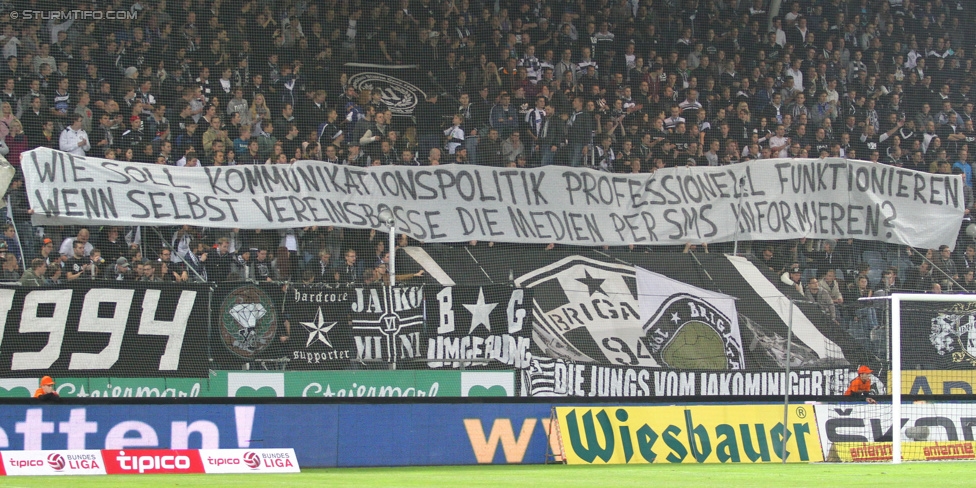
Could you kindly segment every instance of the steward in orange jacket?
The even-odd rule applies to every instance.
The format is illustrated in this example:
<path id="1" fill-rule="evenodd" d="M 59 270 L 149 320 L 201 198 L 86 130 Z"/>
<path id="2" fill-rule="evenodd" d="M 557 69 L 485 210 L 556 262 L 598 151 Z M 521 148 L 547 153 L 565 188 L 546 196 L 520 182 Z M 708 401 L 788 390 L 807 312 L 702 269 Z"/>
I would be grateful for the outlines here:
<path id="1" fill-rule="evenodd" d="M 34 398 L 43 402 L 58 401 L 59 397 L 58 393 L 54 390 L 55 386 L 54 380 L 49 376 L 43 376 L 40 381 L 40 386 L 34 393 Z"/>
<path id="2" fill-rule="evenodd" d="M 862 365 L 858 369 L 858 377 L 852 380 L 848 388 L 845 392 L 845 396 L 856 396 L 865 397 L 867 402 L 873 404 L 877 402 L 872 398 L 868 397 L 871 391 L 871 380 L 870 375 L 874 372 L 867 366 Z"/>

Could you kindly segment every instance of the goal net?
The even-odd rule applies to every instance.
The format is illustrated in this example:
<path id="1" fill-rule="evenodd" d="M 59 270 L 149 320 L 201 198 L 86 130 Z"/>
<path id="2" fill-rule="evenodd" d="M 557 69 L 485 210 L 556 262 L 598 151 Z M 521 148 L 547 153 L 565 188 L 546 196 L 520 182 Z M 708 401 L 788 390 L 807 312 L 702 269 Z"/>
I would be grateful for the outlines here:
<path id="1" fill-rule="evenodd" d="M 882 462 L 964 460 L 976 460 L 976 404 L 972 386 L 976 381 L 976 297 L 969 295 L 896 293 L 875 304 L 879 314 L 885 317 L 881 326 L 885 333 L 875 333 L 874 342 L 881 339 L 885 364 L 876 365 L 872 380 L 882 379 L 890 388 L 890 396 L 878 396 L 838 403 L 817 405 L 817 412 L 825 460 L 839 462 Z"/>

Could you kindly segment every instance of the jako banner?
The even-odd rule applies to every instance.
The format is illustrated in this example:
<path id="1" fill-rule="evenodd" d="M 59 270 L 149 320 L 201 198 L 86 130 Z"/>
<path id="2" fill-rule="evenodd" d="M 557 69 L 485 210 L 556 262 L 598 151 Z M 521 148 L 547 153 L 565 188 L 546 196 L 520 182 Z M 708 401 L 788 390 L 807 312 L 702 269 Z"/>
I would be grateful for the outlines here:
<path id="1" fill-rule="evenodd" d="M 224 369 L 238 369 L 242 363 L 253 361 L 286 364 L 289 370 L 339 370 L 355 368 L 438 369 L 519 369 L 529 366 L 532 322 L 528 309 L 531 292 L 502 285 L 471 287 L 431 287 L 405 282 L 394 287 L 386 287 L 351 284 L 282 285 L 275 283 L 220 283 L 216 288 L 215 324 L 210 337 L 215 364 Z"/>
<path id="2" fill-rule="evenodd" d="M 929 248 L 955 244 L 965 205 L 960 178 L 843 159 L 771 159 L 720 167 L 677 167 L 640 175 L 611 174 L 588 169 L 557 167 L 518 169 L 457 165 L 417 168 L 394 166 L 358 168 L 304 160 L 286 165 L 242 165 L 227 167 L 167 167 L 81 157 L 45 148 L 25 152 L 22 161 L 34 225 L 192 225 L 214 228 L 279 229 L 318 225 L 365 229 L 385 229 L 378 216 L 383 209 L 391 209 L 401 232 L 426 243 L 482 241 L 600 246 L 650 245 L 802 238 L 865 239 Z"/>

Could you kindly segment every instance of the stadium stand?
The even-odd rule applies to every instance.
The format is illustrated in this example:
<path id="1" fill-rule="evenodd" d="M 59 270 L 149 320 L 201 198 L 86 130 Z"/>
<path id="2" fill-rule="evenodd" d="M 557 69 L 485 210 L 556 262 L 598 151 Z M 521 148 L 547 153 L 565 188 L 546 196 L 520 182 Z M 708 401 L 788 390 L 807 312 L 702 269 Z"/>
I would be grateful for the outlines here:
<path id="1" fill-rule="evenodd" d="M 214 2 L 125 0 L 122 20 L 13 15 L 27 7 L 25 2 L 5 2 L 0 39 L 0 152 L 16 167 L 23 151 L 44 146 L 84 156 L 175 166 L 274 164 L 306 159 L 358 166 L 460 164 L 520 167 L 547 165 L 584 166 L 617 173 L 649 173 L 676 165 L 718 166 L 774 157 L 839 157 L 962 177 L 966 183 L 966 226 L 972 206 L 972 177 L 974 49 L 974 3 L 962 0 L 521 0 L 413 0 L 369 2 L 220 0 Z M 387 238 L 382 232 L 321 227 L 268 231 L 157 227 L 32 227 L 22 175 L 17 176 L 8 193 L 8 222 L 0 249 L 4 281 L 37 280 L 34 258 L 46 262 L 43 278 L 48 285 L 76 280 L 382 282 Z M 774 282 L 797 286 L 839 323 L 863 335 L 878 325 L 872 309 L 856 299 L 897 290 L 976 292 L 976 251 L 971 243 L 948 249 L 920 250 L 859 240 L 740 243 Z M 357 74 L 370 65 L 393 71 L 394 84 L 357 83 Z M 630 253 L 682 252 L 682 247 L 630 246 Z M 457 243 L 458 247 L 486 249 L 492 243 Z M 715 243 L 711 252 L 731 252 L 730 243 Z M 399 92 L 395 83 L 420 89 L 420 93 Z M 802 281 L 790 282 L 794 266 Z"/>

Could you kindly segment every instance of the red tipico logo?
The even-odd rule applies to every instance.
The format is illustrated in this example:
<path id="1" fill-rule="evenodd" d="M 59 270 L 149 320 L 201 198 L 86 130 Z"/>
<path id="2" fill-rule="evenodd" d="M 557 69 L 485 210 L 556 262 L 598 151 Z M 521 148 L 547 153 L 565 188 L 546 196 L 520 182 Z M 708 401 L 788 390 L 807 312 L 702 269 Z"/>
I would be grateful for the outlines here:
<path id="1" fill-rule="evenodd" d="M 132 450 L 103 450 L 102 454 L 105 462 L 107 474 L 154 474 L 177 473 L 204 473 L 203 465 L 197 450 L 150 450 L 130 449 Z"/>
<path id="2" fill-rule="evenodd" d="M 50 467 L 56 471 L 60 471 L 64 469 L 66 465 L 65 459 L 61 454 L 57 453 L 50 453 L 47 458 L 47 462 Z"/>
<path id="3" fill-rule="evenodd" d="M 256 469 L 260 467 L 261 461 L 260 456 L 256 453 L 252 451 L 247 451 L 243 456 L 244 461 L 247 466 L 252 469 Z"/>
<path id="4" fill-rule="evenodd" d="M 43 467 L 44 461 L 41 459 L 17 459 L 12 457 L 8 459 L 8 463 L 11 467 L 18 468 Z"/>

